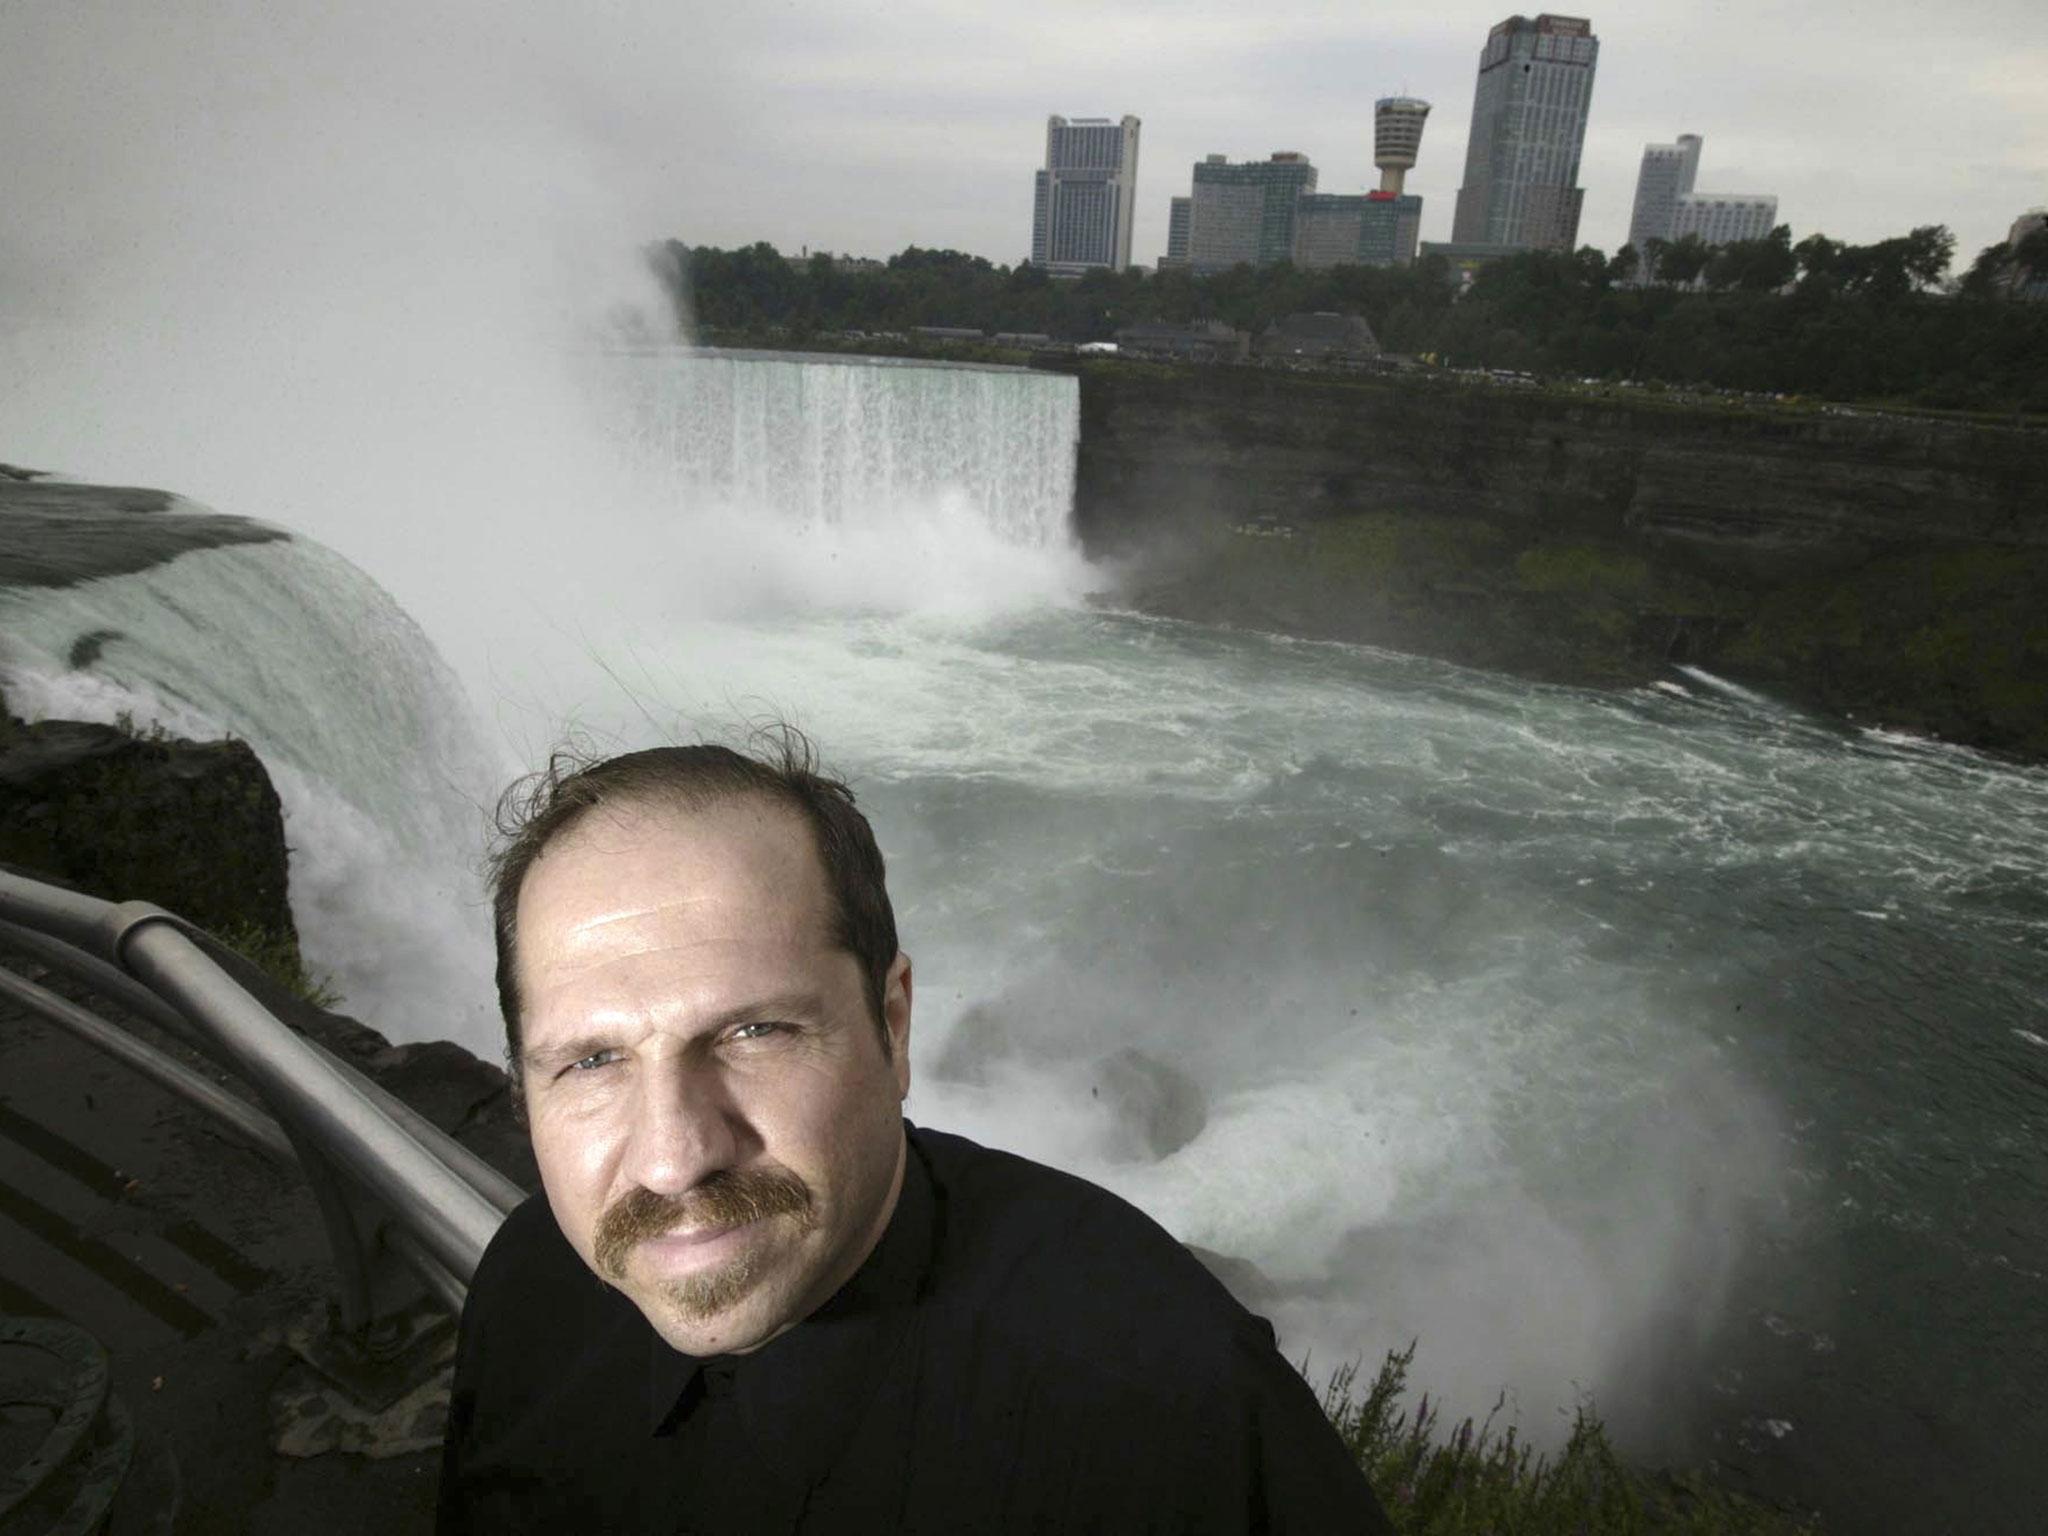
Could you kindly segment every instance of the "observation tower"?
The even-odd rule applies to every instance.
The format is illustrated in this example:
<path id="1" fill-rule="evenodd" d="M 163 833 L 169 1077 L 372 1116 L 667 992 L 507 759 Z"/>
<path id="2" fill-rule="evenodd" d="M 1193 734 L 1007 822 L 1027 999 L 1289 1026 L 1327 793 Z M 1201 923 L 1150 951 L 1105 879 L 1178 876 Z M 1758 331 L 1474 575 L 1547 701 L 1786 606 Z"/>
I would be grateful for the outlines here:
<path id="1" fill-rule="evenodd" d="M 1380 192 L 1396 196 L 1403 193 L 1406 172 L 1415 166 L 1430 104 L 1422 100 L 1406 97 L 1390 97 L 1377 100 L 1375 111 L 1375 163 L 1381 172 Z"/>

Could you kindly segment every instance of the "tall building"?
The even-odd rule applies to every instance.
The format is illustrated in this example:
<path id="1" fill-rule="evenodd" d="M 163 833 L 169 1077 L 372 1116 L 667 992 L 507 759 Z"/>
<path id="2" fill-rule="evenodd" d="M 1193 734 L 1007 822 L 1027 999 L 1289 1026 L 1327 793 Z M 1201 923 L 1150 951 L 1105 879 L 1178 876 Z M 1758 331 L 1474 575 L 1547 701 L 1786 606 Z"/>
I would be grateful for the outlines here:
<path id="1" fill-rule="evenodd" d="M 1776 222 L 1777 200 L 1773 194 L 1684 193 L 1678 195 L 1668 238 L 1674 240 L 1696 233 L 1708 246 L 1721 246 L 1737 241 L 1760 239 L 1767 236 Z"/>
<path id="2" fill-rule="evenodd" d="M 1304 154 L 1278 151 L 1267 160 L 1232 163 L 1217 153 L 1194 165 L 1189 228 L 1189 262 L 1196 272 L 1216 272 L 1243 262 L 1258 265 L 1293 259 L 1297 206 L 1301 194 L 1315 191 L 1317 171 Z"/>
<path id="3" fill-rule="evenodd" d="M 1066 118 L 1056 115 L 1048 117 L 1045 168 L 1036 173 L 1031 262 L 1057 273 L 1077 275 L 1091 267 L 1122 269 L 1130 264 L 1139 143 L 1140 119 L 1130 114 L 1115 122 L 1105 118 Z"/>
<path id="4" fill-rule="evenodd" d="M 1423 200 L 1418 196 L 1381 191 L 1361 195 L 1303 194 L 1298 202 L 1293 260 L 1298 267 L 1319 268 L 1342 264 L 1404 265 L 1415 260 Z"/>
<path id="5" fill-rule="evenodd" d="M 1636 281 L 1640 284 L 1655 281 L 1649 243 L 1696 235 L 1711 246 L 1766 237 L 1777 221 L 1776 195 L 1698 192 L 1694 187 L 1703 146 L 1699 135 L 1684 134 L 1671 144 L 1649 144 L 1644 147 L 1628 237 L 1639 258 Z"/>
<path id="6" fill-rule="evenodd" d="M 1702 144 L 1699 135 L 1680 134 L 1675 143 L 1645 145 L 1632 210 L 1628 242 L 1640 255 L 1650 239 L 1670 240 L 1678 197 L 1693 190 Z"/>
<path id="7" fill-rule="evenodd" d="M 1535 20 L 1515 15 L 1492 28 L 1480 60 L 1463 184 L 1456 199 L 1454 243 L 1562 250 L 1574 249 L 1584 193 L 1577 183 L 1599 45 L 1587 19 L 1541 14 Z"/>
<path id="8" fill-rule="evenodd" d="M 1380 190 L 1398 197 L 1404 193 L 1405 174 L 1415 166 L 1430 104 L 1419 99 L 1390 97 L 1377 100 L 1375 107 L 1375 163 L 1381 172 Z"/>
<path id="9" fill-rule="evenodd" d="M 1168 246 L 1165 260 L 1167 264 L 1186 265 L 1189 258 L 1189 237 L 1192 203 L 1191 197 L 1175 196 L 1170 199 Z"/>

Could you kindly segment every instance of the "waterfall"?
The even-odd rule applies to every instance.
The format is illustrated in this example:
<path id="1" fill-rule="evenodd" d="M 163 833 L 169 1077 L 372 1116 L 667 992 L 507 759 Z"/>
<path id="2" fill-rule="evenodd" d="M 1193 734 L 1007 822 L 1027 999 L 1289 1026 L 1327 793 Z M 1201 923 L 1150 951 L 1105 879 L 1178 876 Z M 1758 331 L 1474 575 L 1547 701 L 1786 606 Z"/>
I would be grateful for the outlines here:
<path id="1" fill-rule="evenodd" d="M 886 360 L 678 349 L 623 358 L 619 374 L 626 400 L 617 429 L 627 460 L 666 483 L 682 505 L 729 505 L 797 528 L 886 528 L 910 508 L 948 502 L 1002 543 L 1041 550 L 1065 543 L 1073 492 L 1078 425 L 1078 387 L 1071 376 L 1020 369 Z"/>
<path id="2" fill-rule="evenodd" d="M 399 1039 L 453 1036 L 486 1051 L 493 1031 L 482 906 L 475 879 L 484 805 L 506 772 L 480 742 L 462 689 L 418 626 L 374 581 L 333 551 L 302 537 L 195 548 L 137 571 L 52 586 L 0 587 L 0 678 L 13 711 L 28 718 L 127 719 L 202 740 L 230 734 L 248 741 L 267 767 L 285 807 L 293 913 L 311 968 L 332 975 L 348 1007 Z M 215 529 L 232 521 L 182 502 L 169 511 L 133 515 L 133 542 L 161 540 L 164 519 Z M 23 534 L 0 513 L 0 541 Z"/>
<path id="3" fill-rule="evenodd" d="M 938 612 L 950 619 L 1065 598 L 1085 583 L 1067 528 L 1079 413 L 1075 379 L 1023 370 L 655 349 L 598 359 L 602 442 L 584 443 L 574 422 L 533 422 L 559 460 L 580 466 L 582 502 L 565 518 L 558 481 L 525 491 L 485 480 L 477 496 L 418 507 L 404 462 L 379 464 L 375 488 L 337 488 L 309 508 L 310 531 L 359 543 L 362 520 L 427 519 L 442 532 L 432 583 L 401 561 L 388 575 L 411 583 L 423 627 L 366 572 L 304 533 L 175 499 L 165 512 L 70 509 L 60 532 L 92 538 L 93 558 L 0 591 L 0 680 L 15 711 L 31 718 L 129 719 L 196 738 L 238 735 L 263 758 L 286 806 L 293 909 L 311 966 L 331 974 L 349 1006 L 396 1040 L 452 1037 L 488 1057 L 497 1047 L 479 869 L 486 809 L 512 775 L 544 756 L 568 721 L 604 740 L 622 713 L 620 657 L 650 663 L 643 691 L 657 699 L 730 639 L 712 679 L 742 676 L 792 618 Z M 33 551 L 44 564 L 67 548 L 50 521 L 0 507 L 0 553 Z M 488 746 L 471 713 L 474 697 L 518 740 Z M 808 701 L 778 685 L 748 696 L 801 713 Z M 232 482 L 204 458 L 166 472 Z M 430 637 L 466 664 L 459 681 Z"/>

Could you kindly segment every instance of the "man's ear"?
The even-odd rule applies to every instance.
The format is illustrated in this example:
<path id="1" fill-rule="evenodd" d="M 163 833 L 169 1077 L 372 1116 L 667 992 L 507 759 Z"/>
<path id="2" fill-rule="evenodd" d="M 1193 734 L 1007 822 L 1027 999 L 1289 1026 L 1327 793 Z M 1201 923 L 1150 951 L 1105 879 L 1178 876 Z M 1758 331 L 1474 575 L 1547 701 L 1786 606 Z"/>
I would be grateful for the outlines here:
<path id="1" fill-rule="evenodd" d="M 913 982 L 911 961 L 907 954 L 898 951 L 885 980 L 883 1004 L 885 1040 L 896 1073 L 900 1097 L 907 1097 L 910 1085 L 909 1041 L 912 1015 Z"/>

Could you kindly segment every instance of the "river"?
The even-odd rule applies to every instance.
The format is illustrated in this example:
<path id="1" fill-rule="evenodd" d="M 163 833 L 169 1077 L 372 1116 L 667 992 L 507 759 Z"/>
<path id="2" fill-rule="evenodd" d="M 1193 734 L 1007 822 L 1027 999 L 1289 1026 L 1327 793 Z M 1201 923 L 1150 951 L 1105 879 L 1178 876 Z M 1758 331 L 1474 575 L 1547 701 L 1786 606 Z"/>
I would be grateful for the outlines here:
<path id="1" fill-rule="evenodd" d="M 912 1115 L 1098 1178 L 1191 1242 L 1257 1266 L 1256 1300 L 1312 1374 L 1418 1340 L 1412 1379 L 1455 1414 L 1502 1411 L 1553 1445 L 1586 1394 L 1629 1448 L 1666 1461 L 1720 1460 L 1735 1483 L 1819 1506 L 1837 1529 L 2027 1531 L 2048 1491 L 2048 1419 L 2034 1386 L 2048 1370 L 2048 775 L 1951 747 L 1815 719 L 1697 673 L 1624 694 L 1545 687 L 1391 653 L 1164 621 L 1122 611 L 1065 537 L 1076 424 L 1071 379 L 1018 372 L 647 351 L 600 363 L 607 478 L 524 553 L 489 507 L 449 509 L 446 539 L 490 554 L 437 562 L 432 583 L 356 541 L 353 567 L 309 539 L 188 554 L 154 570 L 59 591 L 0 592 L 8 697 L 28 712 L 146 716 L 248 735 L 281 777 L 298 854 L 293 895 L 310 952 L 367 1020 L 402 1038 L 448 1034 L 495 1051 L 476 863 L 490 794 L 567 731 L 602 750 L 786 716 L 809 731 L 876 821 L 917 982 Z M 116 631 L 84 672 L 63 663 L 74 637 Z M 311 530 L 349 549 L 345 523 Z"/>

